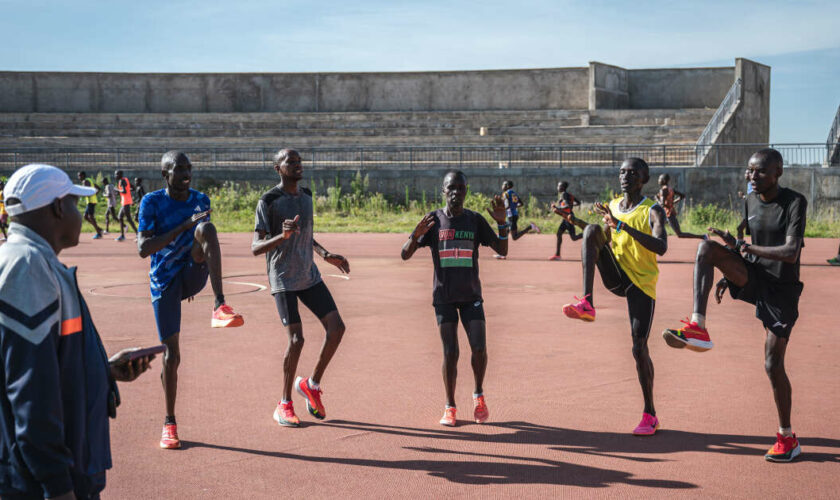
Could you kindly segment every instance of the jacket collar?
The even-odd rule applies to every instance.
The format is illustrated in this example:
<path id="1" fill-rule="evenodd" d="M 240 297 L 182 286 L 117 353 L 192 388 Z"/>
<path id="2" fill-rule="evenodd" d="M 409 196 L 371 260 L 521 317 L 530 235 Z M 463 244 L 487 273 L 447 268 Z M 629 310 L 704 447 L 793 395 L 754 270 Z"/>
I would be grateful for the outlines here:
<path id="1" fill-rule="evenodd" d="M 11 222 L 9 226 L 9 232 L 8 243 L 15 243 L 26 244 L 36 248 L 50 261 L 58 261 L 57 255 L 50 244 L 40 235 L 29 227 L 16 222 Z"/>

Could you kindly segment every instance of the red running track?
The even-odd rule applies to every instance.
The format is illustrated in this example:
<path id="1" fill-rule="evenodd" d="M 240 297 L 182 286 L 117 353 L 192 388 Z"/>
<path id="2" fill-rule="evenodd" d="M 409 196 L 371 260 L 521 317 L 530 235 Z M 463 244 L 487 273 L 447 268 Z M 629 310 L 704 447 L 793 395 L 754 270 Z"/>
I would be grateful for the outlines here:
<path id="1" fill-rule="evenodd" d="M 794 390 L 793 423 L 805 454 L 794 464 L 767 464 L 761 456 L 773 443 L 778 420 L 763 365 L 763 332 L 751 306 L 726 299 L 722 305 L 711 304 L 707 323 L 717 347 L 704 354 L 668 348 L 659 333 L 690 313 L 692 269 L 696 240 L 670 239 L 671 248 L 662 260 L 656 313 L 649 346 L 656 370 L 655 399 L 663 430 L 648 439 L 629 435 L 641 416 L 642 403 L 633 361 L 625 301 L 607 293 L 596 278 L 598 320 L 590 324 L 565 319 L 559 307 L 580 292 L 579 244 L 566 241 L 563 252 L 573 260 L 548 263 L 554 244 L 553 235 L 528 236 L 512 244 L 509 261 L 496 261 L 482 248 L 481 268 L 487 314 L 489 363 L 485 391 L 492 418 L 486 425 L 470 424 L 472 387 L 468 345 L 462 333 L 458 394 L 461 422 L 454 430 L 437 425 L 445 403 L 440 368 L 442 356 L 431 304 L 431 261 L 423 248 L 407 263 L 398 258 L 404 235 L 372 234 L 319 234 L 318 238 L 330 251 L 348 256 L 352 269 L 349 281 L 336 277 L 337 270 L 316 258 L 346 322 L 347 334 L 322 383 L 328 418 L 321 422 L 306 415 L 304 402 L 294 395 L 303 428 L 281 428 L 270 418 L 281 393 L 281 360 L 287 342 L 268 290 L 255 291 L 266 283 L 264 259 L 249 255 L 249 234 L 222 234 L 228 301 L 247 318 L 244 328 L 210 329 L 210 285 L 194 303 L 184 305 L 179 396 L 177 414 L 184 449 L 167 452 L 157 447 L 165 410 L 156 359 L 152 372 L 121 388 L 123 403 L 111 427 L 114 468 L 110 471 L 105 498 L 185 498 L 354 497 L 358 498 L 499 496 L 698 497 L 835 497 L 840 487 L 840 390 L 838 384 L 837 286 L 840 270 L 823 264 L 837 250 L 835 240 L 808 240 L 803 254 L 801 315 L 791 337 L 787 366 Z M 138 258 L 131 242 L 93 241 L 85 234 L 81 245 L 60 255 L 66 264 L 79 266 L 79 278 L 108 351 L 155 344 L 157 339 L 147 288 L 148 262 Z M 303 312 L 306 343 L 298 372 L 306 376 L 312 369 L 324 332 L 311 313 Z"/>

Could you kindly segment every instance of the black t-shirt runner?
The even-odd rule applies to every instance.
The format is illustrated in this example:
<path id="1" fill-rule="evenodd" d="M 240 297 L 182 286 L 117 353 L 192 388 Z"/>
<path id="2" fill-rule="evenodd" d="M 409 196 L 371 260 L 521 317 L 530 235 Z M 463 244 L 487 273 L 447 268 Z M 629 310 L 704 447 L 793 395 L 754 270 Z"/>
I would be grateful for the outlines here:
<path id="1" fill-rule="evenodd" d="M 431 248 L 434 266 L 433 305 L 473 302 L 482 300 L 481 288 L 478 265 L 478 251 L 479 245 L 489 246 L 496 236 L 487 221 L 478 213 L 465 209 L 462 215 L 451 218 L 447 216 L 443 208 L 430 213 L 435 219 L 435 225 L 426 233 L 418 239 L 418 247 L 427 246 Z"/>
<path id="2" fill-rule="evenodd" d="M 777 197 L 769 202 L 763 202 L 755 191 L 746 196 L 744 217 L 747 221 L 752 244 L 759 246 L 780 246 L 784 244 L 787 236 L 804 237 L 806 222 L 807 199 L 799 193 L 787 188 L 780 188 Z M 799 283 L 800 259 L 798 256 L 795 263 L 786 263 L 781 261 L 762 258 L 752 255 L 748 255 L 749 260 L 761 266 L 771 278 L 780 283 Z"/>

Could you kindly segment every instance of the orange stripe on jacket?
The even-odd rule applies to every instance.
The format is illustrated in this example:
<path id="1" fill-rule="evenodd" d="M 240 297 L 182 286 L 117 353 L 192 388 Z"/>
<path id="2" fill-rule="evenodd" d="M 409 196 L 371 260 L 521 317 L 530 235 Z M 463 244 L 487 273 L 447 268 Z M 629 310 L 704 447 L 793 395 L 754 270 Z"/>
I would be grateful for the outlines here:
<path id="1" fill-rule="evenodd" d="M 64 336 L 79 332 L 82 330 L 82 320 L 81 316 L 78 317 L 62 321 L 60 335 Z"/>

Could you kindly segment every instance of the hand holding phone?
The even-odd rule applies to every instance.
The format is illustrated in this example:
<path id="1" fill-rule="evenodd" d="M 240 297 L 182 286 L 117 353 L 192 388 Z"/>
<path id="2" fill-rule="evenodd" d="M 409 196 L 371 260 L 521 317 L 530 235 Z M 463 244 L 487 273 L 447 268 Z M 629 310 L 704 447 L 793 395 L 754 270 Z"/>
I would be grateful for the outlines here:
<path id="1" fill-rule="evenodd" d="M 160 345 L 149 348 L 142 349 L 138 348 L 131 348 L 122 350 L 110 358 L 109 361 L 112 376 L 119 381 L 133 381 L 142 373 L 149 369 L 151 362 L 157 353 L 161 353 L 166 350 L 166 346 Z"/>

